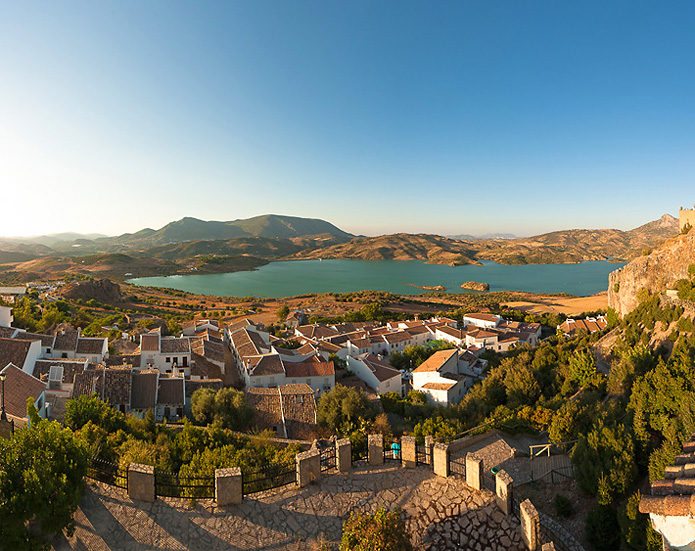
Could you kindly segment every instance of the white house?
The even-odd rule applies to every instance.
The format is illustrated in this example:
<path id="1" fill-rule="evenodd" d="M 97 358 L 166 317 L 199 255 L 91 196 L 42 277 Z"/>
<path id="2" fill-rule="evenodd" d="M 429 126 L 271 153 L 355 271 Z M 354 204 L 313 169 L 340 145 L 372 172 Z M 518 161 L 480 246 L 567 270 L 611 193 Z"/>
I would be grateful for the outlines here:
<path id="1" fill-rule="evenodd" d="M 371 354 L 363 354 L 357 357 L 347 356 L 348 369 L 379 394 L 394 392 L 403 397 L 402 378 L 402 373 L 393 367 L 378 356 Z"/>
<path id="2" fill-rule="evenodd" d="M 12 311 L 12 307 L 0 304 L 0 327 L 11 327 L 13 320 Z"/>
<path id="3" fill-rule="evenodd" d="M 436 340 L 441 340 L 453 344 L 458 347 L 465 347 L 466 337 L 466 331 L 461 329 L 456 329 L 447 325 L 440 325 L 434 329 L 434 336 Z"/>
<path id="4" fill-rule="evenodd" d="M 35 364 L 37 359 L 41 358 L 41 342 L 38 340 L 20 340 L 16 339 L 0 338 L 0 366 L 5 366 L 11 363 L 18 368 L 29 374 L 33 374 Z"/>
<path id="5" fill-rule="evenodd" d="M 5 390 L 5 402 L 2 406 L 8 415 L 23 418 L 27 418 L 27 399 L 32 398 L 40 416 L 46 418 L 48 414 L 46 405 L 45 394 L 46 384 L 22 369 L 12 363 L 10 363 L 0 370 L 6 377 L 4 384 Z"/>
<path id="6" fill-rule="evenodd" d="M 163 373 L 167 373 L 176 376 L 181 375 L 190 376 L 191 353 L 190 339 L 187 337 L 162 337 L 160 330 L 156 330 L 141 336 L 140 353 L 141 362 L 140 369 L 154 368 Z"/>
<path id="7" fill-rule="evenodd" d="M 470 313 L 464 315 L 463 320 L 465 326 L 473 325 L 473 326 L 485 329 L 494 329 L 504 320 L 501 316 L 485 313 Z"/>
<path id="8" fill-rule="evenodd" d="M 469 366 L 470 358 L 466 358 L 460 365 L 458 349 L 451 349 L 436 352 L 412 372 L 413 382 L 413 389 L 425 393 L 435 404 L 446 405 L 458 403 L 472 385 L 473 379 L 466 371 Z"/>

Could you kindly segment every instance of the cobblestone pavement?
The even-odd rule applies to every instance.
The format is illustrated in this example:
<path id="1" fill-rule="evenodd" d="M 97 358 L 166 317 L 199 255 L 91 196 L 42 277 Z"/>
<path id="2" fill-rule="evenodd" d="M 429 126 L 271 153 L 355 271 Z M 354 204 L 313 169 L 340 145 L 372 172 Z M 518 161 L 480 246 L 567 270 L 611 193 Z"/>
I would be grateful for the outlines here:
<path id="1" fill-rule="evenodd" d="M 330 542 L 339 542 L 343 520 L 355 509 L 372 513 L 381 506 L 401 508 L 412 539 L 419 549 L 474 549 L 480 551 L 523 550 L 518 523 L 513 517 L 504 517 L 495 504 L 493 495 L 490 491 L 477 492 L 467 487 L 459 477 L 438 478 L 428 468 L 404 469 L 388 464 L 380 467 L 359 466 L 349 475 L 326 473 L 317 483 L 303 489 L 290 486 L 248 496 L 241 505 L 218 508 L 210 500 L 202 500 L 191 508 L 187 500 L 160 498 L 153 504 L 131 501 L 123 490 L 99 484 L 91 484 L 76 515 L 77 528 L 72 538 L 63 537 L 54 543 L 54 551 L 83 550 L 107 551 L 174 550 L 313 550 L 318 537 L 323 537 Z"/>

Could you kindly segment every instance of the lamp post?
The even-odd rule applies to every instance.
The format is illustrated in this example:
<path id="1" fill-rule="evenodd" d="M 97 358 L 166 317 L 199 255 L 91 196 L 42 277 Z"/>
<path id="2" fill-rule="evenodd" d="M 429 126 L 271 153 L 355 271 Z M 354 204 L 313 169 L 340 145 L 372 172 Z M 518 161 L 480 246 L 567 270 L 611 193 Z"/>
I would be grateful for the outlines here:
<path id="1" fill-rule="evenodd" d="M 4 371 L 0 373 L 0 378 L 2 398 L 2 406 L 0 416 L 0 421 L 6 421 L 8 420 L 5 409 L 5 394 L 4 390 L 6 375 Z"/>

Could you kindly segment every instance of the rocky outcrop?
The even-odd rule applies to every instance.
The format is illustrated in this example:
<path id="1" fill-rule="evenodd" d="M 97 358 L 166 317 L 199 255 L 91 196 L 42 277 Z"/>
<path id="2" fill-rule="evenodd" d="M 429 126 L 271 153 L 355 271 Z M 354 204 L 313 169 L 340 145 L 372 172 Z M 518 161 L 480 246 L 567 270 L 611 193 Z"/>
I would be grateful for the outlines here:
<path id="1" fill-rule="evenodd" d="M 471 290 L 479 291 L 483 292 L 485 291 L 489 291 L 489 287 L 490 287 L 488 283 L 484 283 L 473 281 L 469 281 L 461 284 L 461 288 Z"/>
<path id="2" fill-rule="evenodd" d="M 688 265 L 695 263 L 695 230 L 686 234 L 677 236 L 669 240 L 649 254 L 637 258 L 622 268 L 609 274 L 608 303 L 609 307 L 614 309 L 622 315 L 628 314 L 639 304 L 638 293 L 641 289 L 646 289 L 652 294 L 662 293 L 670 288 L 674 288 L 677 281 L 688 277 Z"/>
<path id="3" fill-rule="evenodd" d="M 63 288 L 62 294 L 65 298 L 89 300 L 93 299 L 98 302 L 111 304 L 122 302 L 122 297 L 119 285 L 114 283 L 107 279 L 101 279 L 97 280 L 90 280 L 74 282 L 67 285 Z"/>

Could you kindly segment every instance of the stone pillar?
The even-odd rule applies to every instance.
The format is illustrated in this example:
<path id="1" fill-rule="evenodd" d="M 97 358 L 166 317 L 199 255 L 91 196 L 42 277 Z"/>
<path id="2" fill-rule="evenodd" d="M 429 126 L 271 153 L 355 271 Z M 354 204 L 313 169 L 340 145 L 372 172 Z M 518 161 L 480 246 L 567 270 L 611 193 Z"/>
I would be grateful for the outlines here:
<path id="1" fill-rule="evenodd" d="M 383 454 L 383 435 L 379 434 L 370 434 L 368 437 L 368 461 L 369 465 L 381 465 L 384 463 Z"/>
<path id="2" fill-rule="evenodd" d="M 403 436 L 401 439 L 401 453 L 402 467 L 407 468 L 414 468 L 417 464 L 417 456 L 416 441 L 415 437 L 409 436 Z"/>
<path id="3" fill-rule="evenodd" d="M 550 542 L 542 545 L 542 551 L 557 551 L 553 542 Z"/>
<path id="4" fill-rule="evenodd" d="M 352 465 L 351 442 L 348 437 L 343 439 L 336 440 L 336 467 L 339 472 L 344 473 L 350 473 Z"/>
<path id="5" fill-rule="evenodd" d="M 484 467 L 482 458 L 472 453 L 468 453 L 466 456 L 466 484 L 470 487 L 478 491 L 482 490 L 484 486 L 483 479 L 483 471 Z"/>
<path id="6" fill-rule="evenodd" d="M 527 499 L 520 504 L 520 514 L 522 537 L 527 549 L 530 551 L 538 551 L 539 547 L 539 516 L 537 511 L 529 499 Z"/>
<path id="7" fill-rule="evenodd" d="M 432 455 L 434 443 L 434 437 L 429 435 L 425 437 L 426 459 L 427 465 L 433 465 L 433 459 Z"/>
<path id="8" fill-rule="evenodd" d="M 502 512 L 506 515 L 511 515 L 513 504 L 512 500 L 513 496 L 513 480 L 510 475 L 503 470 L 500 470 L 496 475 L 496 502 Z"/>
<path id="9" fill-rule="evenodd" d="M 218 506 L 223 506 L 239 504 L 242 502 L 243 494 L 242 471 L 238 466 L 233 468 L 215 469 L 215 499 Z"/>
<path id="10" fill-rule="evenodd" d="M 433 467 L 434 473 L 438 476 L 445 477 L 449 477 L 449 444 L 438 443 L 434 445 L 433 452 Z"/>
<path id="11" fill-rule="evenodd" d="M 320 452 L 314 448 L 308 451 L 300 453 L 296 455 L 297 483 L 298 487 L 304 487 L 311 483 L 320 479 L 321 471 Z"/>
<path id="12" fill-rule="evenodd" d="M 155 501 L 155 471 L 153 466 L 131 463 L 128 469 L 128 495 L 130 499 L 135 500 L 143 501 L 151 503 Z"/>

